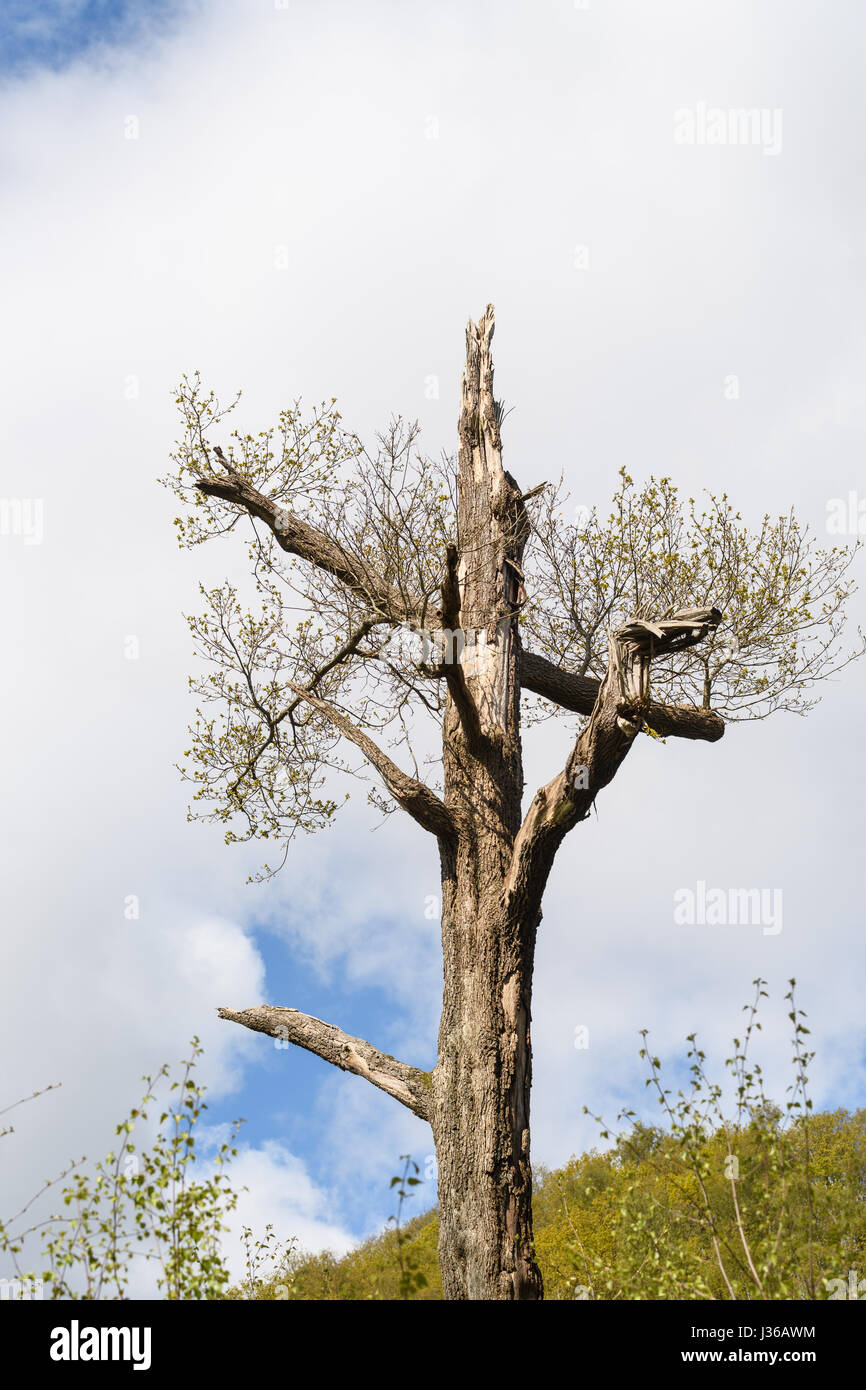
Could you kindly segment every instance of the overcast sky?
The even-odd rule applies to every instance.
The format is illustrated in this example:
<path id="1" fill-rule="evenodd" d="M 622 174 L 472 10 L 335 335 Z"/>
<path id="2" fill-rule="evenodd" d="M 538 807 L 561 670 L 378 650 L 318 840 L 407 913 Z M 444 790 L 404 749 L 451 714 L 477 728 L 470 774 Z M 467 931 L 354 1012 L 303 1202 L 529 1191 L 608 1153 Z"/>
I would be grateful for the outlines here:
<path id="1" fill-rule="evenodd" d="M 793 506 L 823 539 L 829 500 L 866 492 L 866 455 L 862 11 L 852 0 L 822 8 L 801 0 L 625 0 L 411 4 L 306 0 L 138 4 L 6 4 L 2 81 L 2 451 L 4 640 L 2 1105 L 52 1081 L 64 1086 L 20 1111 L 2 1149 L 4 1215 L 74 1155 L 101 1156 L 146 1073 L 182 1056 L 193 1033 L 203 1039 L 213 1139 L 235 1115 L 247 1118 L 235 1178 L 246 1185 L 243 1220 L 339 1249 L 383 1223 L 399 1154 L 433 1152 L 427 1127 L 384 1095 L 310 1057 L 218 1021 L 214 1009 L 269 1000 L 321 1016 L 424 1068 L 434 1064 L 440 981 L 437 923 L 425 917 L 425 900 L 438 892 L 435 849 L 413 822 L 379 824 L 361 796 L 326 835 L 296 844 L 282 877 L 266 887 L 244 886 L 263 856 L 185 819 L 187 794 L 176 773 L 191 709 L 185 679 L 196 668 L 183 613 L 198 611 L 198 583 L 243 573 L 242 544 L 179 552 L 171 523 L 177 504 L 156 483 L 177 433 L 172 386 L 194 368 L 224 398 L 244 389 L 238 424 L 262 429 L 292 400 L 337 397 L 347 425 L 368 438 L 396 411 L 421 421 L 428 453 L 454 448 L 465 320 L 495 302 L 497 387 L 506 401 L 505 464 L 526 488 L 565 472 L 576 504 L 605 504 L 623 464 L 639 479 L 665 471 L 688 493 L 725 490 L 750 521 Z M 866 665 L 832 681 L 814 714 L 732 727 L 716 746 L 641 740 L 593 817 L 566 840 L 546 897 L 534 990 L 533 1160 L 555 1165 L 596 1142 L 596 1125 L 581 1112 L 645 1104 L 637 1031 L 646 1026 L 671 1064 L 698 1026 L 717 1072 L 755 975 L 771 985 L 762 1048 L 776 1096 L 790 1080 L 782 993 L 794 974 L 813 1030 L 815 1106 L 863 1104 L 862 721 Z M 783 890 L 783 930 L 675 925 L 672 895 L 696 883 Z M 571 739 L 564 723 L 531 739 L 528 791 L 559 769 Z M 742 107 L 761 113 L 750 141 L 709 142 L 707 120 Z"/>

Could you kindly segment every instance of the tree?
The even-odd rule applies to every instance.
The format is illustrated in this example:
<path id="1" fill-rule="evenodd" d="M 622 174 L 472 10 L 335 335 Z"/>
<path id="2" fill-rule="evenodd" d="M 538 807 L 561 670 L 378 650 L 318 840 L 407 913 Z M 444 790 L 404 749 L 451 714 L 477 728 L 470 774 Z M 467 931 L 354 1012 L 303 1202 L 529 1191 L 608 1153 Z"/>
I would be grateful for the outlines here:
<path id="1" fill-rule="evenodd" d="M 682 505 L 669 479 L 651 480 L 639 491 L 624 472 L 608 521 L 593 513 L 576 526 L 563 520 L 561 492 L 544 484 L 524 492 L 502 465 L 502 405 L 493 394 L 493 308 L 467 329 L 456 460 L 420 457 L 417 427 L 395 418 L 370 451 L 342 423 L 333 399 L 304 418 L 296 405 L 258 436 L 233 432 L 228 455 L 212 439 L 227 412 L 196 376 L 182 380 L 177 399 L 185 428 L 167 482 L 186 503 L 177 523 L 184 546 L 250 525 L 250 558 L 259 607 L 248 612 L 231 583 L 206 592 L 207 610 L 189 625 L 210 670 L 191 684 L 202 700 L 185 768 L 205 817 L 226 824 L 226 840 L 272 839 L 280 846 L 279 868 L 295 835 L 329 825 L 339 806 L 330 794 L 335 772 L 358 777 L 371 768 L 385 788 L 369 796 L 386 814 L 399 807 L 437 841 L 441 867 L 444 988 L 436 1065 L 425 1072 L 294 1008 L 220 1009 L 221 1017 L 297 1044 L 380 1087 L 431 1124 L 437 1154 L 442 1278 L 445 1298 L 534 1299 L 543 1295 L 533 1251 L 529 1135 L 531 981 L 542 898 L 556 851 L 622 765 L 639 733 L 716 742 L 728 720 L 808 707 L 814 683 L 854 658 L 838 648 L 853 551 L 818 549 L 792 516 L 769 520 L 752 536 L 723 496 L 702 512 Z M 520 707 L 528 696 L 527 718 L 574 712 L 587 717 L 563 766 L 524 806 Z M 423 777 L 417 763 L 429 720 L 442 738 L 437 781 Z M 347 744 L 363 757 L 361 768 L 345 760 Z M 411 774 L 396 760 L 402 747 L 412 762 Z"/>

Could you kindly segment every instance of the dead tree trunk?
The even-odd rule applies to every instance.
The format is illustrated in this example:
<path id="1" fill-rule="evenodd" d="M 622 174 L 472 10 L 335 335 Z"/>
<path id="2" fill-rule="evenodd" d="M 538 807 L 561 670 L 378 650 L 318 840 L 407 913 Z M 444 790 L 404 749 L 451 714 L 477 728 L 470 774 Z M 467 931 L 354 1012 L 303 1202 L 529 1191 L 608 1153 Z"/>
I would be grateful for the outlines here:
<path id="1" fill-rule="evenodd" d="M 523 778 L 519 724 L 521 655 L 518 615 L 524 599 L 522 557 L 528 529 L 520 488 L 502 466 L 498 405 L 494 399 L 491 349 L 494 317 L 490 308 L 477 325 L 469 324 L 459 427 L 458 546 L 449 557 L 449 578 L 442 595 L 443 625 L 462 634 L 462 662 L 444 667 L 449 693 L 443 736 L 445 802 L 458 828 L 456 841 L 443 850 L 442 928 L 444 987 L 438 1061 L 433 1076 L 433 1126 L 439 1174 L 440 1259 L 445 1297 L 452 1299 L 539 1299 L 543 1293 L 533 1248 L 529 1110 L 531 1074 L 530 1014 L 534 949 L 543 893 L 555 852 L 570 827 L 586 816 L 597 792 L 612 779 L 638 732 L 649 702 L 649 666 L 654 653 L 698 641 L 721 615 L 712 610 L 694 610 L 658 624 L 635 621 L 611 636 L 609 673 L 596 692 L 590 719 L 560 777 L 537 794 L 521 826 Z"/>
<path id="2" fill-rule="evenodd" d="M 648 692 L 652 657 L 698 643 L 722 617 L 714 608 L 684 610 L 652 622 L 640 616 L 610 635 L 609 667 L 603 681 L 564 672 L 543 657 L 522 652 L 518 618 L 525 599 L 522 560 L 529 529 L 521 489 L 501 465 L 500 408 L 494 398 L 491 347 L 493 312 L 491 305 L 477 324 L 469 323 L 459 425 L 458 534 L 447 552 L 439 612 L 442 658 L 431 674 L 448 685 L 443 732 L 444 798 L 403 772 L 347 716 L 309 689 L 290 687 L 357 746 L 382 777 L 393 799 L 438 839 L 442 871 L 443 1001 L 436 1067 L 429 1075 L 296 1010 L 270 1007 L 219 1011 L 223 1017 L 303 1046 L 385 1090 L 431 1124 L 437 1155 L 442 1282 L 446 1299 L 533 1300 L 544 1296 L 533 1249 L 529 1111 L 531 1073 L 530 1016 L 534 951 L 544 889 L 558 845 L 614 776 L 642 726 L 664 734 L 714 741 L 723 733 L 723 721 L 709 709 L 654 704 Z M 335 576 L 379 614 L 424 627 L 428 606 L 392 590 L 368 561 L 282 511 L 229 469 L 229 478 L 202 480 L 200 491 L 240 507 L 270 526 L 280 547 Z M 536 793 L 524 816 L 520 716 L 522 686 L 589 717 L 561 773 Z"/>
<path id="3" fill-rule="evenodd" d="M 523 598 L 521 557 L 528 530 L 520 489 L 502 467 L 498 409 L 494 400 L 490 342 L 494 325 L 491 312 L 469 328 L 459 427 L 458 545 L 449 556 L 449 580 L 442 598 L 443 625 L 462 634 L 462 662 L 444 666 L 449 691 L 443 734 L 446 803 L 458 827 L 456 841 L 443 852 L 442 928 L 444 987 L 438 1062 L 433 1075 L 433 1126 L 439 1174 L 440 1258 L 445 1296 L 451 1299 L 540 1299 L 542 1282 L 533 1256 L 529 1132 L 531 982 L 538 910 L 510 914 L 502 898 L 520 822 L 523 778 L 519 725 L 520 643 L 517 615 Z"/>

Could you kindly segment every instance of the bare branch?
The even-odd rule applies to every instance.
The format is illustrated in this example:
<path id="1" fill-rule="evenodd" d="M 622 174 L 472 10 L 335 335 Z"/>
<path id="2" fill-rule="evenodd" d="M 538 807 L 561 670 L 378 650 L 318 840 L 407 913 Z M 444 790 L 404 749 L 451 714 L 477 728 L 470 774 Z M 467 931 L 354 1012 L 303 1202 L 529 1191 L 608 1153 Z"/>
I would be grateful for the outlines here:
<path id="1" fill-rule="evenodd" d="M 595 678 L 565 671 L 542 656 L 524 650 L 521 657 L 521 686 L 566 710 L 591 715 L 602 683 Z M 724 736 L 725 722 L 715 711 L 694 705 L 671 705 L 649 700 L 640 708 L 636 705 L 629 709 L 630 716 L 640 714 L 644 727 L 661 737 L 676 737 L 714 742 Z"/>
<path id="2" fill-rule="evenodd" d="M 335 1026 L 291 1008 L 263 1005 L 237 1011 L 226 1008 L 218 1008 L 219 1017 L 302 1047 L 341 1069 L 363 1077 L 398 1100 L 422 1119 L 430 1121 L 432 1093 L 429 1074 L 381 1052 L 366 1041 L 347 1034 Z"/>
<path id="3" fill-rule="evenodd" d="M 405 774 L 367 735 L 331 704 L 314 695 L 311 691 L 287 681 L 287 685 L 299 696 L 322 714 L 344 736 L 357 746 L 371 764 L 381 775 L 389 792 L 401 807 L 426 829 L 440 838 L 450 840 L 457 835 L 457 824 L 451 812 L 434 792 L 422 782 Z"/>
<path id="4" fill-rule="evenodd" d="M 399 591 L 387 582 L 370 562 L 349 550 L 339 542 L 276 504 L 259 492 L 237 473 L 231 473 L 227 479 L 201 479 L 194 484 L 201 493 L 214 497 L 247 511 L 252 516 L 264 522 L 271 530 L 279 546 L 286 552 L 299 557 L 332 575 L 359 597 L 384 620 L 400 623 L 412 620 L 415 615 L 414 601 L 406 599 Z"/>
<path id="5" fill-rule="evenodd" d="M 637 618 L 610 635 L 608 666 L 588 722 L 579 735 L 562 772 L 536 793 L 518 833 L 503 891 L 507 909 L 522 914 L 538 910 L 554 856 L 566 833 L 580 821 L 586 819 L 599 791 L 613 779 L 647 717 L 650 666 L 654 656 L 698 643 L 721 622 L 721 613 L 715 608 L 683 610 L 657 622 Z"/>

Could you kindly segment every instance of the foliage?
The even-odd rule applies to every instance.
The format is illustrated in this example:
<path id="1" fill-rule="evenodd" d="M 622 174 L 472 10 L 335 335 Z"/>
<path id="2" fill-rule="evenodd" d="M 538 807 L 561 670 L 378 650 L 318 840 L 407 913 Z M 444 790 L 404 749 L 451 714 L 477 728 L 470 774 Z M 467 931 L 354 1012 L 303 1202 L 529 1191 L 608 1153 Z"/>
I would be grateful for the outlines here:
<path id="1" fill-rule="evenodd" d="M 251 1228 L 245 1226 L 242 1230 L 242 1240 L 245 1258 L 245 1276 L 239 1285 L 234 1285 L 221 1296 L 230 1300 L 275 1301 L 290 1298 L 293 1292 L 293 1272 L 298 1259 L 296 1237 L 281 1243 L 275 1233 L 273 1223 L 267 1223 L 263 1238 L 256 1238 Z"/>
<path id="2" fill-rule="evenodd" d="M 11 1222 L 0 1222 L 0 1250 L 11 1255 L 21 1283 L 41 1278 L 50 1298 L 62 1299 L 122 1299 L 128 1296 L 134 1258 L 156 1266 L 158 1287 L 167 1300 L 218 1298 L 230 1282 L 219 1244 L 225 1216 L 238 1202 L 223 1170 L 237 1151 L 230 1140 L 220 1145 L 212 1161 L 215 1171 L 210 1178 L 195 1180 L 195 1129 L 205 1107 L 204 1090 L 191 1076 L 202 1049 L 194 1038 L 190 1055 L 168 1088 L 177 1098 L 161 1110 L 151 1146 L 139 1152 L 131 1140 L 137 1123 L 147 1123 L 149 1107 L 156 1104 L 160 1082 L 171 1077 L 167 1065 L 154 1077 L 146 1076 L 144 1098 L 115 1129 L 119 1144 L 88 1173 L 80 1160 L 44 1186 Z M 74 1171 L 72 1181 L 60 1191 L 69 1215 L 55 1214 L 24 1229 L 15 1229 L 21 1218 L 47 1190 L 57 1186 Z M 47 1265 L 40 1276 L 20 1273 L 19 1261 L 25 1239 L 38 1231 Z"/>
<path id="3" fill-rule="evenodd" d="M 415 1293 L 425 1288 L 429 1281 L 420 1267 L 417 1253 L 412 1249 L 402 1225 L 403 1205 L 412 1195 L 411 1188 L 417 1187 L 422 1180 L 417 1177 L 419 1168 L 409 1155 L 401 1155 L 403 1166 L 401 1173 L 391 1178 L 391 1188 L 397 1188 L 398 1210 L 388 1221 L 393 1226 L 396 1239 L 397 1257 L 400 1274 L 399 1283 L 399 1298 L 408 1300 Z"/>
<path id="4" fill-rule="evenodd" d="M 445 544 L 455 531 L 452 466 L 418 456 L 418 427 L 395 417 L 370 450 L 344 428 L 334 401 L 321 403 L 305 418 L 297 405 L 281 414 L 277 427 L 254 435 L 233 431 L 227 457 L 212 441 L 213 431 L 238 402 L 223 408 L 196 375 L 181 380 L 176 399 L 184 430 L 172 456 L 174 470 L 162 480 L 184 504 L 176 522 L 179 544 L 189 548 L 246 524 L 257 607 L 247 608 L 234 584 L 201 590 L 206 611 L 188 619 L 195 646 L 207 669 L 189 682 L 200 703 L 181 774 L 195 785 L 191 817 L 225 825 L 227 843 L 257 838 L 289 844 L 296 831 L 311 833 L 328 825 L 344 800 L 321 794 L 329 771 L 367 781 L 367 772 L 336 754 L 339 734 L 328 720 L 296 694 L 297 685 L 335 704 L 351 703 L 354 724 L 373 735 L 389 728 L 392 742 L 404 742 L 414 711 L 441 712 L 439 682 L 420 676 L 400 623 L 417 602 L 434 610 L 442 580 Z M 227 472 L 292 516 L 288 526 L 315 527 L 361 577 L 355 586 L 322 567 L 300 563 L 278 521 L 272 528 L 259 517 L 229 511 L 197 485 L 225 478 Z M 388 599 L 372 602 L 364 579 L 374 573 Z M 387 813 L 394 805 L 374 790 L 370 801 Z"/>
<path id="5" fill-rule="evenodd" d="M 300 693 L 307 690 L 351 717 L 354 728 L 397 745 L 428 747 L 424 728 L 436 730 L 444 709 L 442 665 L 430 661 L 430 635 L 448 629 L 441 616 L 450 545 L 466 556 L 489 540 L 458 533 L 456 462 L 421 455 L 418 426 L 394 418 L 370 450 L 345 427 L 332 399 L 304 415 L 298 404 L 281 414 L 276 427 L 252 435 L 235 429 L 225 452 L 213 441 L 238 398 L 224 409 L 196 374 L 183 379 L 175 396 L 183 427 L 165 483 L 183 504 L 176 522 L 180 544 L 191 547 L 240 527 L 248 534 L 254 601 L 231 583 L 201 589 L 206 611 L 188 619 L 203 671 L 189 682 L 199 702 L 181 771 L 194 786 L 190 817 L 221 823 L 227 842 L 260 838 L 281 846 L 280 862 L 261 871 L 267 877 L 283 864 L 293 836 L 327 827 L 350 794 L 330 785 L 333 771 L 366 781 L 369 769 L 340 755 L 340 728 Z M 842 647 L 845 607 L 854 587 L 849 571 L 858 546 L 822 549 L 792 514 L 764 518 L 751 529 L 725 495 L 684 503 L 668 477 L 651 478 L 640 488 L 623 468 L 607 520 L 594 508 L 574 522 L 561 487 L 543 483 L 525 494 L 531 526 L 520 620 L 525 648 L 573 674 L 603 678 L 607 666 L 609 630 L 628 620 L 653 618 L 712 602 L 725 619 L 702 643 L 653 661 L 653 698 L 713 708 L 727 721 L 763 717 L 779 709 L 804 713 L 815 703 L 814 688 L 865 649 Z M 525 710 L 529 720 L 567 713 L 532 696 Z M 386 814 L 395 808 L 392 798 L 371 788 L 369 801 Z M 439 755 L 432 757 L 434 784 L 442 780 Z"/>
<path id="6" fill-rule="evenodd" d="M 661 1061 L 648 1050 L 646 1033 L 641 1054 L 651 1070 L 646 1084 L 654 1089 L 668 1125 L 662 1135 L 637 1122 L 633 1110 L 621 1114 L 633 1127 L 616 1139 L 621 1172 L 627 1175 L 618 1210 L 617 1247 L 612 1259 L 585 1265 L 590 1289 L 600 1284 L 608 1297 L 810 1299 L 823 1295 L 822 1278 L 839 1277 L 833 1262 L 854 1257 L 848 1222 L 857 1220 L 863 1189 L 830 1184 L 815 1171 L 812 1104 L 807 1094 L 808 1068 L 815 1054 L 806 1048 L 807 1029 L 795 1001 L 795 980 L 786 995 L 792 1032 L 794 1078 L 781 1108 L 765 1095 L 761 1065 L 749 1057 L 765 983 L 758 978 L 743 1033 L 726 1062 L 734 1087 L 735 1114 L 729 1121 L 722 1111 L 723 1086 L 709 1080 L 695 1033 L 688 1038 L 689 1088 L 674 1095 L 661 1081 Z M 825 1122 L 821 1127 L 825 1153 L 831 1140 Z"/>
<path id="7" fill-rule="evenodd" d="M 442 1290 L 437 1251 L 438 1221 L 434 1210 L 419 1215 L 401 1226 L 399 1243 L 393 1225 L 340 1258 L 329 1251 L 314 1254 L 297 1253 L 288 1268 L 281 1269 L 257 1288 L 256 1298 L 269 1299 L 280 1296 L 275 1291 L 281 1284 L 289 1286 L 289 1299 L 299 1301 L 442 1300 Z M 425 1282 L 416 1281 L 413 1288 L 407 1287 L 405 1275 L 406 1270 L 422 1277 Z"/>
<path id="8" fill-rule="evenodd" d="M 390 1189 L 397 1192 L 398 1209 L 388 1220 L 386 1230 L 341 1258 L 328 1251 L 312 1255 L 299 1250 L 296 1242 L 291 1242 L 268 1276 L 229 1291 L 227 1298 L 241 1297 L 262 1300 L 286 1299 L 300 1301 L 368 1300 L 442 1300 L 441 1278 L 437 1253 L 438 1225 L 435 1212 L 427 1212 L 407 1222 L 403 1214 L 404 1204 L 423 1180 L 418 1177 L 419 1168 L 409 1155 L 401 1155 L 402 1170 L 391 1178 Z"/>
<path id="9" fill-rule="evenodd" d="M 699 601 L 711 601 L 723 614 L 723 622 L 697 647 L 653 662 L 653 687 L 656 700 L 710 706 L 728 721 L 761 718 L 780 708 L 803 714 L 817 702 L 809 694 L 820 680 L 835 673 L 864 651 L 863 641 L 848 653 L 840 647 L 846 602 L 855 587 L 848 573 L 859 545 L 822 549 L 792 514 L 763 517 L 758 530 L 751 531 L 725 495 L 709 495 L 702 509 L 692 497 L 684 504 L 669 477 L 650 478 L 640 489 L 623 467 L 609 516 L 603 520 L 595 508 L 571 522 L 562 490 L 549 490 L 534 521 L 534 542 L 527 579 L 530 601 L 523 617 L 527 643 L 567 669 L 601 679 L 608 663 L 608 630 L 636 616 L 658 618 Z"/>

